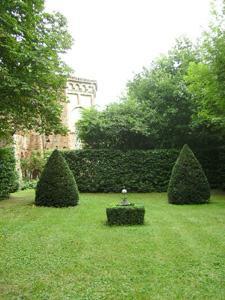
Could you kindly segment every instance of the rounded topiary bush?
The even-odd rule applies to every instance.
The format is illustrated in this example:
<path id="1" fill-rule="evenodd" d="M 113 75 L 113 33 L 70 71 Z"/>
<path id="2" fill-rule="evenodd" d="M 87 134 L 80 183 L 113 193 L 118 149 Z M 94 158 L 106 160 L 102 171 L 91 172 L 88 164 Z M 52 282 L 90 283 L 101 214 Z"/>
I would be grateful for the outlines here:
<path id="1" fill-rule="evenodd" d="M 37 184 L 35 202 L 35 204 L 39 206 L 60 207 L 74 206 L 77 205 L 79 198 L 79 194 L 76 182 L 71 171 L 68 166 L 65 160 L 61 154 L 58 150 L 54 150 L 49 158 L 45 167 Z"/>
<path id="2" fill-rule="evenodd" d="M 168 199 L 169 203 L 176 204 L 193 204 L 197 203 L 199 204 L 208 202 L 210 198 L 210 187 L 208 181 L 204 172 L 199 162 L 192 151 L 188 145 L 184 145 L 174 166 L 172 172 L 168 188 Z"/>

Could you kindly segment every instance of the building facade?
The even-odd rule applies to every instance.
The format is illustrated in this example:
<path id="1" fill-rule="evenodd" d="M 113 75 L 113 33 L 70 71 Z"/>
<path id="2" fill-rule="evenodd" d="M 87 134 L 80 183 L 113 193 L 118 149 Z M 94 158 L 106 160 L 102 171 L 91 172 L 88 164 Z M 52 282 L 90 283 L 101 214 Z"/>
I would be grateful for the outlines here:
<path id="1" fill-rule="evenodd" d="M 68 128 L 68 134 L 64 136 L 62 135 L 49 135 L 51 136 L 42 135 L 32 132 L 28 134 L 18 134 L 14 137 L 17 155 L 19 157 L 26 157 L 34 150 L 39 150 L 41 151 L 55 149 L 55 148 L 62 149 L 77 149 L 81 146 L 77 136 L 75 123 L 79 120 L 81 114 L 81 110 L 95 105 L 96 94 L 97 90 L 97 82 L 94 80 L 84 79 L 86 78 L 71 77 L 68 81 L 65 91 L 68 101 L 64 105 L 62 116 L 62 121 L 64 125 Z"/>

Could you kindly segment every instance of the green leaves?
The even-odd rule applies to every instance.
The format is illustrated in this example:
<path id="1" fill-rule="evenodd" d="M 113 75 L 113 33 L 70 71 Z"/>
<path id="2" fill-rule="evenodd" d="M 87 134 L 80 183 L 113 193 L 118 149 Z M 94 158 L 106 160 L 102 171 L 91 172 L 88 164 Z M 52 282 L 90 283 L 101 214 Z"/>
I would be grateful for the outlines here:
<path id="1" fill-rule="evenodd" d="M 15 192 L 18 188 L 18 175 L 16 171 L 16 163 L 14 154 L 14 150 L 11 148 L 1 148 L 0 151 L 0 198 L 4 198 L 8 197 L 11 192 Z"/>
<path id="2" fill-rule="evenodd" d="M 199 107 L 199 114 L 204 116 L 209 119 L 214 117 L 221 118 L 221 122 L 224 116 L 225 102 L 225 84 L 224 86 L 225 78 L 225 49 L 224 45 L 225 41 L 225 22 L 224 13 L 225 3 L 223 2 L 220 7 L 216 8 L 216 3 L 214 3 L 212 14 L 213 19 L 211 23 L 208 31 L 203 33 L 199 48 L 199 62 L 195 64 L 190 64 L 187 75 L 185 78 L 188 85 L 189 90 L 192 94 L 194 99 Z"/>
<path id="3" fill-rule="evenodd" d="M 129 149 L 145 147 L 144 144 L 148 142 L 148 138 L 144 136 L 146 129 L 146 125 L 143 121 L 143 116 L 141 108 L 139 104 L 133 101 L 126 101 L 118 104 L 113 104 L 107 107 L 104 111 L 100 112 L 93 108 L 83 111 L 81 120 L 77 123 L 78 133 L 79 137 L 83 143 L 84 147 L 99 148 Z"/>
<path id="4" fill-rule="evenodd" d="M 150 192 L 154 191 L 161 192 L 167 190 L 172 169 L 179 154 L 179 150 L 173 149 L 168 149 L 146 150 L 148 151 L 138 150 L 124 151 L 108 149 L 91 149 L 85 150 L 63 151 L 62 153 L 75 177 L 80 191 L 83 192 L 120 192 L 124 184 L 129 192 Z M 223 188 L 225 180 L 225 147 L 221 148 L 212 148 L 208 150 L 202 149 L 197 151 L 196 155 L 202 166 L 210 184 L 211 188 Z"/>
<path id="5" fill-rule="evenodd" d="M 12 135 L 16 131 L 30 129 L 40 132 L 53 133 L 66 132 L 61 123 L 62 102 L 66 100 L 63 92 L 70 70 L 63 62 L 60 55 L 70 48 L 72 41 L 71 37 L 67 31 L 66 19 L 58 13 L 54 14 L 44 13 L 44 0 L 27 1 L 27 0 L 19 1 L 14 0 L 10 1 L 2 1 L 0 9 L 0 92 L 1 101 L 0 116 L 1 121 L 0 136 Z"/>
<path id="6" fill-rule="evenodd" d="M 142 72 L 134 76 L 133 80 L 129 81 L 127 85 L 127 97 L 122 99 L 119 103 L 110 105 L 101 112 L 92 109 L 84 112 L 82 118 L 78 124 L 78 131 L 80 139 L 85 147 L 101 149 L 105 148 L 126 150 L 137 149 L 180 148 L 186 143 L 197 149 L 208 148 L 210 144 L 215 147 L 224 145 L 225 131 L 224 113 L 225 105 L 225 91 L 224 87 L 225 77 L 225 50 L 224 46 L 225 36 L 223 27 L 217 27 L 213 27 L 212 31 L 204 35 L 204 44 L 195 46 L 186 38 L 181 38 L 177 40 L 174 46 L 168 53 L 153 61 L 149 69 L 144 68 Z"/>
<path id="7" fill-rule="evenodd" d="M 145 209 L 144 206 L 136 205 L 132 205 L 134 206 L 116 206 L 108 208 L 106 208 L 107 221 L 108 225 L 142 225 L 144 222 Z"/>
<path id="8" fill-rule="evenodd" d="M 189 145 L 184 145 L 181 151 L 173 168 L 168 188 L 168 201 L 173 204 L 192 204 L 205 203 L 209 201 L 210 195 L 210 187 L 204 172 L 200 164 L 194 154 L 188 146 Z"/>
<path id="9" fill-rule="evenodd" d="M 141 104 L 145 117 L 144 119 L 148 129 L 148 135 L 151 140 L 154 141 L 154 147 L 158 148 L 165 147 L 180 147 L 184 141 L 188 139 L 191 132 L 191 119 L 194 108 L 190 93 L 188 93 L 183 77 L 187 69 L 189 62 L 195 59 L 195 52 L 191 43 L 186 39 L 179 39 L 176 43 L 167 56 L 162 56 L 153 62 L 150 70 L 144 69 L 143 72 L 135 76 L 133 80 L 128 83 L 128 97 Z"/>
<path id="10" fill-rule="evenodd" d="M 48 160 L 43 172 L 37 185 L 35 201 L 36 205 L 41 206 L 48 206 L 61 207 L 74 206 L 78 204 L 79 198 L 79 194 L 75 179 L 65 160 L 61 154 L 58 150 L 54 150 Z"/>
<path id="11" fill-rule="evenodd" d="M 77 123 L 79 137 L 85 147 L 94 148 L 106 148 L 126 150 L 131 149 L 174 148 L 180 148 L 183 144 L 188 142 L 191 145 L 196 145 L 196 140 L 198 143 L 198 147 L 204 146 L 212 140 L 217 144 L 221 141 L 215 135 L 211 140 L 211 133 L 205 123 L 198 124 L 194 123 L 193 116 L 197 115 L 198 106 L 194 100 L 191 92 L 187 88 L 187 83 L 185 80 L 189 64 L 197 61 L 195 48 L 188 39 L 183 38 L 176 41 L 175 45 L 167 55 L 161 57 L 153 62 L 150 69 L 145 69 L 134 77 L 134 79 L 127 84 L 127 98 L 123 99 L 118 103 L 109 105 L 105 110 L 99 112 L 95 109 L 91 109 L 83 112 L 82 119 Z M 217 128 L 218 136 L 222 136 L 221 132 Z M 215 124 L 210 123 L 210 126 L 214 128 Z"/>

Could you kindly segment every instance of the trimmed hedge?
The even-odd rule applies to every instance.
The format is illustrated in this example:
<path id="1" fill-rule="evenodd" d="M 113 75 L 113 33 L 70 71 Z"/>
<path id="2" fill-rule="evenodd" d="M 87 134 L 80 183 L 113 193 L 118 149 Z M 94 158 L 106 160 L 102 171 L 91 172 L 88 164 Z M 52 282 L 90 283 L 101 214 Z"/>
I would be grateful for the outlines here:
<path id="1" fill-rule="evenodd" d="M 131 151 L 127 152 L 123 152 L 119 150 L 77 150 L 73 151 L 67 151 L 63 152 L 65 158 L 76 179 L 80 191 L 85 192 L 120 192 L 124 185 L 129 191 L 137 192 L 166 191 L 172 168 L 178 154 L 176 150 Z"/>
<path id="2" fill-rule="evenodd" d="M 153 192 L 151 191 L 163 192 L 167 191 L 168 184 L 173 166 L 179 154 L 179 150 L 170 149 L 150 150 L 145 151 L 139 150 L 123 152 L 119 150 L 113 150 L 104 149 L 100 150 L 82 150 L 64 151 L 62 152 L 66 160 L 76 179 L 80 192 L 120 192 L 125 185 L 129 192 Z M 201 164 L 210 184 L 211 188 L 222 188 L 225 182 L 225 148 L 218 148 L 205 151 L 199 151 L 195 152 L 196 156 Z"/>
<path id="3" fill-rule="evenodd" d="M 212 148 L 207 150 L 199 151 L 193 151 L 196 157 L 199 161 L 205 173 L 211 188 L 223 188 L 225 184 L 225 147 L 222 147 L 218 148 Z"/>
<path id="4" fill-rule="evenodd" d="M 207 203 L 210 198 L 210 189 L 209 184 L 201 165 L 188 145 L 184 145 L 174 166 L 172 172 L 168 188 L 168 199 L 169 203 L 176 204 L 198 204 Z"/>
<path id="5" fill-rule="evenodd" d="M 77 186 L 74 177 L 65 160 L 61 154 L 58 150 L 54 150 L 49 158 L 45 167 L 37 184 L 35 200 L 35 204 L 39 206 L 57 207 L 61 207 L 74 206 L 78 204 L 79 198 L 79 194 Z"/>
<path id="6" fill-rule="evenodd" d="M 110 208 L 106 208 L 107 221 L 109 225 L 140 225 L 144 223 L 145 208 L 143 206 L 139 206 L 134 204 L 135 205 L 122 206 L 124 205 L 118 205 Z"/>
<path id="7" fill-rule="evenodd" d="M 10 193 L 14 192 L 18 189 L 19 185 L 18 180 L 18 175 L 16 169 L 16 162 L 14 153 L 14 149 L 10 147 L 11 148 L 0 148 L 0 198 L 6 198 L 8 197 Z"/>

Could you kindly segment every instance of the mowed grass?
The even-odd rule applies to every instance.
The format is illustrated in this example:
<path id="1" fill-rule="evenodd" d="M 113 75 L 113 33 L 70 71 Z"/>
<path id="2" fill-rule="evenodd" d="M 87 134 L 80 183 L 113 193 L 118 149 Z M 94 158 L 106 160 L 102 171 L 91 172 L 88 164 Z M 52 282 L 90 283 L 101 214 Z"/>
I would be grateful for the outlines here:
<path id="1" fill-rule="evenodd" d="M 178 206 L 168 204 L 166 194 L 153 193 L 149 194 L 131 194 L 129 200 L 146 205 L 146 224 L 142 226 L 122 226 L 110 227 L 105 225 L 106 218 L 105 211 L 106 206 L 115 203 L 120 200 L 120 194 L 81 194 L 80 204 L 76 207 L 70 208 L 51 208 L 37 207 L 33 206 L 34 196 L 34 191 L 26 191 L 13 194 L 9 200 L 0 201 L 0 299 L 117 299 L 225 299 L 225 194 L 214 193 L 211 204 Z"/>

